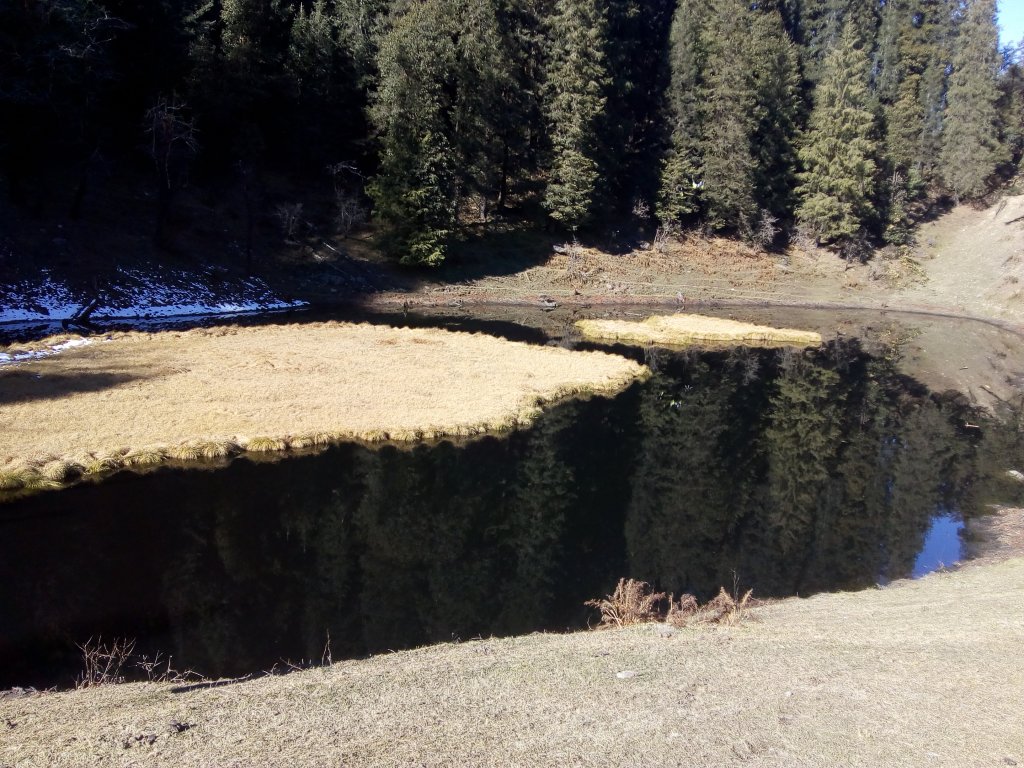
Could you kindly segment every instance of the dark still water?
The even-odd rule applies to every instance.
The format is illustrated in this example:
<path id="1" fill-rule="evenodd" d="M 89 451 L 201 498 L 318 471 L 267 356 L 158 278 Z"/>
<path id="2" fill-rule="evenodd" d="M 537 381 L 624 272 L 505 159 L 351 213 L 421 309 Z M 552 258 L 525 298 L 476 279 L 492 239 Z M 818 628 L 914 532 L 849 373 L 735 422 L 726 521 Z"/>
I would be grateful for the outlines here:
<path id="1" fill-rule="evenodd" d="M 172 654 L 175 666 L 215 677 L 260 672 L 281 661 L 320 660 L 329 634 L 333 659 L 459 638 L 584 626 L 591 617 L 582 601 L 609 592 L 620 575 L 644 579 L 673 592 L 689 591 L 705 598 L 735 581 L 764 597 L 860 587 L 926 570 L 919 562 L 929 530 L 950 530 L 943 552 L 959 546 L 956 521 L 978 506 L 991 458 L 1006 454 L 1005 439 L 952 395 L 935 395 L 897 374 L 891 361 L 865 356 L 854 342 L 833 342 L 821 350 L 651 355 L 654 378 L 614 399 L 571 402 L 551 409 L 532 429 L 499 439 L 401 449 L 343 445 L 319 454 L 262 464 L 243 459 L 218 470 L 165 469 L 0 503 L 0 685 L 70 685 L 81 666 L 76 644 L 96 636 L 137 639 L 137 652 Z"/>

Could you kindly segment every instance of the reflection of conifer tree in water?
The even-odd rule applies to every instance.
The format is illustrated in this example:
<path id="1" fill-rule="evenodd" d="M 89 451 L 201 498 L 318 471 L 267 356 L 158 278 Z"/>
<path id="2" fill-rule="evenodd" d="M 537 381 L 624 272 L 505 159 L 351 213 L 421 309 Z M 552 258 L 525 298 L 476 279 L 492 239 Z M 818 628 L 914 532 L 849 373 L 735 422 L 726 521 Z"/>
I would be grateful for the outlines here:
<path id="1" fill-rule="evenodd" d="M 896 386 L 892 361 L 870 358 L 857 360 L 857 349 L 851 349 L 844 362 L 850 366 L 851 377 L 835 475 L 822 498 L 815 539 L 807 544 L 813 548 L 814 558 L 808 564 L 801 588 L 806 591 L 837 586 L 850 587 L 871 583 L 882 570 L 884 556 L 879 547 L 879 537 L 888 519 L 887 498 L 890 473 L 892 436 L 898 429 L 899 416 L 895 396 Z"/>
<path id="2" fill-rule="evenodd" d="M 891 513 L 884 539 L 888 558 L 885 574 L 893 579 L 910 575 L 932 518 L 940 505 L 953 501 L 958 494 L 969 445 L 957 436 L 949 414 L 934 401 L 922 398 L 904 418 L 894 456 L 891 493 Z"/>
<path id="3" fill-rule="evenodd" d="M 508 505 L 507 529 L 502 536 L 504 555 L 512 565 L 501 591 L 501 613 L 498 618 L 497 632 L 508 633 L 528 631 L 548 624 L 553 618 L 550 613 L 562 573 L 562 548 L 567 513 L 577 502 L 575 472 L 566 459 L 562 433 L 572 424 L 578 408 L 563 405 L 539 421 L 526 438 L 523 454 L 516 463 Z"/>
<path id="4" fill-rule="evenodd" d="M 360 561 L 362 572 L 362 612 L 366 645 L 372 651 L 477 634 L 493 620 L 497 577 L 491 542 L 502 507 L 500 501 L 502 468 L 507 458 L 506 445 L 490 439 L 458 450 L 449 444 L 407 452 L 389 448 L 368 455 L 365 462 L 366 490 L 355 519 L 364 550 Z"/>
<path id="5" fill-rule="evenodd" d="M 836 462 L 841 432 L 842 412 L 845 405 L 841 379 L 837 373 L 822 366 L 807 354 L 786 349 L 770 401 L 763 443 L 768 462 L 767 495 L 771 510 L 770 515 L 779 549 L 784 558 L 798 557 L 807 551 L 806 543 L 814 537 L 818 515 Z"/>
<path id="6" fill-rule="evenodd" d="M 1009 470 L 1024 471 L 1024 397 L 1015 401 L 1005 401 L 997 405 L 995 419 L 986 419 L 983 414 L 971 414 L 971 420 L 977 424 L 983 424 L 983 428 L 976 433 L 975 437 L 979 438 L 974 448 L 974 476 L 961 502 L 965 516 L 974 516 L 987 513 L 990 504 L 1024 506 L 1024 485 L 1008 473 Z"/>
<path id="7" fill-rule="evenodd" d="M 745 457 L 736 433 L 743 431 L 745 421 L 734 412 L 733 400 L 742 372 L 736 367 L 729 369 L 732 375 L 723 375 L 720 366 L 713 371 L 706 363 L 695 363 L 680 376 L 659 372 L 646 384 L 641 395 L 639 410 L 641 437 L 638 466 L 626 520 L 626 534 L 631 576 L 656 583 L 669 590 L 706 592 L 715 589 L 723 573 L 723 552 L 743 511 L 745 486 L 742 469 Z"/>
<path id="8" fill-rule="evenodd" d="M 348 527 L 354 495 L 350 473 L 337 471 L 351 466 L 349 454 L 330 453 L 311 459 L 268 466 L 237 464 L 226 472 L 234 477 L 226 483 L 221 475 L 199 475 L 188 497 L 186 546 L 164 576 L 163 593 L 176 633 L 176 656 L 199 671 L 222 670 L 229 674 L 263 668 L 280 659 L 319 659 L 329 631 L 336 653 L 356 653 L 362 649 L 344 641 L 351 636 L 353 584 L 351 542 Z M 317 482 L 327 475 L 332 483 Z"/>

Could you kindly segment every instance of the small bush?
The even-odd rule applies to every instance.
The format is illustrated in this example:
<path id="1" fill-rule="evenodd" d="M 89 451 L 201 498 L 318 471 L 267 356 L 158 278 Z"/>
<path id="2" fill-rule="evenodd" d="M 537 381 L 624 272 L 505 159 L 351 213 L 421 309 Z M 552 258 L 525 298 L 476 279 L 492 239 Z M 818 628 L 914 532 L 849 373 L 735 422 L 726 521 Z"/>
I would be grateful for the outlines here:
<path id="1" fill-rule="evenodd" d="M 661 620 L 662 613 L 656 608 L 667 596 L 663 593 L 653 593 L 649 584 L 631 579 L 620 579 L 614 592 L 603 599 L 586 601 L 585 605 L 596 608 L 601 611 L 601 626 L 605 627 L 614 626 L 619 627 Z"/>
<path id="2" fill-rule="evenodd" d="M 125 678 L 122 673 L 122 669 L 131 657 L 135 646 L 135 640 L 115 638 L 109 646 L 99 636 L 94 643 L 92 637 L 78 647 L 82 654 L 83 668 L 76 683 L 76 688 L 83 688 L 124 682 Z"/>
<path id="3" fill-rule="evenodd" d="M 715 598 L 702 606 L 693 595 L 684 594 L 678 600 L 663 593 L 654 592 L 649 584 L 631 579 L 620 579 L 614 592 L 603 599 L 586 601 L 585 605 L 601 610 L 601 622 L 599 628 L 619 627 L 652 622 L 665 622 L 679 628 L 693 624 L 721 624 L 732 625 L 738 623 L 744 618 L 746 610 L 757 605 L 750 590 L 741 596 L 731 595 L 722 587 Z"/>
<path id="4" fill-rule="evenodd" d="M 677 602 L 670 598 L 668 611 L 665 618 L 668 623 L 677 627 L 703 623 L 732 625 L 740 622 L 744 617 L 745 611 L 757 603 L 752 598 L 752 590 L 748 590 L 743 596 L 731 596 L 724 588 L 720 588 L 719 595 L 701 607 L 694 596 L 685 593 Z"/>

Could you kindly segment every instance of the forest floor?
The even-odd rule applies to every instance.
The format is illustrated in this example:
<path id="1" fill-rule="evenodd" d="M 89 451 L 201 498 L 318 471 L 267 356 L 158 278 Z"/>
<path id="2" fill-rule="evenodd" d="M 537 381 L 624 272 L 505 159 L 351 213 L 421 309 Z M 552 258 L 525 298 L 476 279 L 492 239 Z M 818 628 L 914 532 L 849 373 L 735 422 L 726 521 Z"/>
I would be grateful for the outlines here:
<path id="1" fill-rule="evenodd" d="M 149 334 L 136 332 L 77 339 L 58 354 L 33 358 L 47 350 L 26 349 L 27 358 L 0 368 L 0 489 L 64 483 L 83 473 L 102 473 L 127 465 L 159 464 L 163 461 L 223 457 L 242 450 L 269 451 L 311 447 L 345 439 L 412 441 L 450 436 L 464 437 L 526 425 L 540 412 L 540 405 L 568 396 L 617 393 L 647 372 L 643 366 L 619 356 L 513 342 L 488 335 L 331 322 L 253 327 L 229 327 Z"/>
<path id="2" fill-rule="evenodd" d="M 394 766 L 922 766 L 1012 766 L 1024 763 L 1024 670 L 1018 654 L 1024 639 L 1024 552 L 1007 549 L 1024 528 L 1024 510 L 1003 510 L 987 531 L 998 538 L 985 561 L 878 589 L 788 599 L 750 610 L 738 625 L 679 628 L 656 624 L 561 635 L 543 634 L 433 646 L 277 676 L 209 684 L 138 684 L 101 686 L 56 694 L 15 690 L 0 694 L 0 764 L 15 766 Z"/>

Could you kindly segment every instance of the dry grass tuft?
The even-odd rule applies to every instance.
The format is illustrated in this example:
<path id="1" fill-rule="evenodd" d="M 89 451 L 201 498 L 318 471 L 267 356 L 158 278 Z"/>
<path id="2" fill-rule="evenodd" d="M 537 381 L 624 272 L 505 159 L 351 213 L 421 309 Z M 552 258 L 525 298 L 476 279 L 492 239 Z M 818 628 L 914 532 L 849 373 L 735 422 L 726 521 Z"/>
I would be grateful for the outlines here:
<path id="1" fill-rule="evenodd" d="M 125 466 L 125 458 L 121 455 L 115 454 L 99 456 L 93 453 L 87 460 L 85 464 L 85 474 L 99 474 L 117 471 Z"/>
<path id="2" fill-rule="evenodd" d="M 40 470 L 40 474 L 47 480 L 60 484 L 71 482 L 79 478 L 84 471 L 85 467 L 74 462 L 60 459 L 56 459 L 46 463 Z"/>
<path id="3" fill-rule="evenodd" d="M 289 442 L 283 439 L 262 436 L 251 439 L 244 443 L 245 450 L 257 453 L 263 453 L 278 452 L 287 450 Z"/>
<path id="4" fill-rule="evenodd" d="M 302 450 L 329 444 L 329 442 L 318 442 L 316 433 L 315 434 L 303 435 L 294 436 L 288 439 L 288 447 L 293 450 Z"/>
<path id="5" fill-rule="evenodd" d="M 822 336 L 815 332 L 755 325 L 726 319 L 689 314 L 653 316 L 641 322 L 634 322 L 615 320 L 582 320 L 575 323 L 586 339 L 645 344 L 664 344 L 676 346 L 708 345 L 785 346 L 818 346 L 822 344 Z"/>
<path id="6" fill-rule="evenodd" d="M 231 441 L 223 440 L 225 441 L 204 441 L 197 443 L 193 446 L 202 459 L 211 460 L 227 458 L 238 454 L 241 450 L 240 446 Z"/>
<path id="7" fill-rule="evenodd" d="M 199 448 L 196 444 L 188 443 L 181 444 L 169 447 L 166 451 L 168 457 L 175 460 L 189 462 L 198 461 L 203 458 Z"/>
<path id="8" fill-rule="evenodd" d="M 653 592 L 649 584 L 631 579 L 620 579 L 613 593 L 602 599 L 586 601 L 585 606 L 597 608 L 601 613 L 601 628 L 620 627 L 656 621 L 660 620 L 663 614 L 657 607 L 666 599 L 666 594 Z"/>
<path id="9" fill-rule="evenodd" d="M 649 373 L 643 366 L 618 356 L 527 345 L 480 334 L 338 323 L 316 323 L 298 326 L 231 327 L 180 332 L 109 334 L 107 343 L 81 346 L 51 357 L 0 369 L 0 388 L 10 395 L 0 407 L 0 456 L 10 457 L 0 471 L 0 490 L 17 490 L 60 481 L 45 478 L 36 467 L 58 459 L 80 465 L 87 474 L 174 460 L 187 462 L 224 458 L 239 451 L 274 452 L 325 445 L 352 438 L 369 442 L 431 440 L 508 430 L 531 423 L 543 405 L 568 397 L 615 394 Z"/>
<path id="10" fill-rule="evenodd" d="M 158 447 L 147 447 L 128 452 L 124 457 L 124 465 L 140 467 L 145 466 L 154 466 L 165 462 L 168 457 L 167 451 Z"/>

